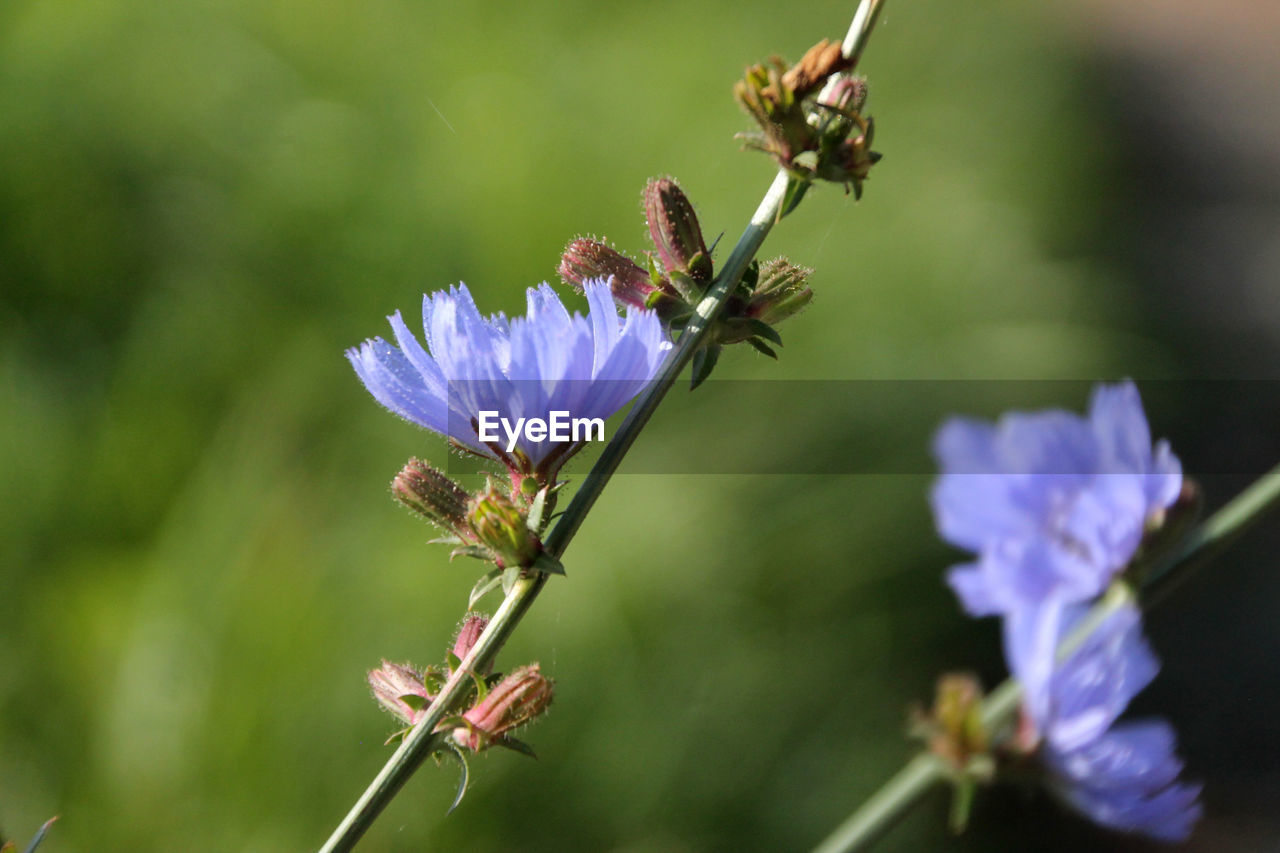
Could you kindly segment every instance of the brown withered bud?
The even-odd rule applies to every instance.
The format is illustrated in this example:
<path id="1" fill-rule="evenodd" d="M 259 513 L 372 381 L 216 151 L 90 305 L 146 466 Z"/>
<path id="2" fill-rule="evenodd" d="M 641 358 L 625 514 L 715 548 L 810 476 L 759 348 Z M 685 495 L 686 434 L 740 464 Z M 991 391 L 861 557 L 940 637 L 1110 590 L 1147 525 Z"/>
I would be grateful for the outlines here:
<path id="1" fill-rule="evenodd" d="M 842 47 L 840 43 L 824 39 L 807 51 L 800 61 L 790 68 L 782 75 L 781 83 L 789 89 L 797 99 L 801 99 L 822 87 L 831 75 L 847 69 L 852 66 L 850 60 L 842 55 Z"/>
<path id="2" fill-rule="evenodd" d="M 446 531 L 456 533 L 461 529 L 465 529 L 467 506 L 470 496 L 462 487 L 443 473 L 418 459 L 412 458 L 395 478 L 392 483 L 392 493 L 395 498 Z"/>
<path id="3" fill-rule="evenodd" d="M 820 91 L 831 78 L 853 66 L 841 53 L 841 45 L 825 40 L 811 48 L 797 64 L 788 69 L 779 59 L 747 68 L 744 78 L 735 84 L 734 96 L 757 123 L 759 130 L 739 135 L 747 148 L 764 151 L 795 177 L 806 181 L 818 179 L 840 183 L 860 198 L 863 182 L 880 155 L 870 150 L 874 125 L 861 114 L 868 93 L 864 78 L 838 79 L 827 92 Z"/>
<path id="4" fill-rule="evenodd" d="M 684 275 L 704 289 L 713 277 L 712 264 L 694 208 L 685 194 L 674 180 L 667 178 L 649 180 L 643 194 L 645 216 L 658 259 L 677 289 L 681 289 L 677 276 Z"/>
<path id="5" fill-rule="evenodd" d="M 569 243 L 562 255 L 558 273 L 566 283 L 581 291 L 586 281 L 596 279 L 612 279 L 611 290 L 615 300 L 622 305 L 640 308 L 646 307 L 650 294 L 661 288 L 652 281 L 649 273 L 624 255 L 599 241 L 587 238 L 578 238 Z"/>

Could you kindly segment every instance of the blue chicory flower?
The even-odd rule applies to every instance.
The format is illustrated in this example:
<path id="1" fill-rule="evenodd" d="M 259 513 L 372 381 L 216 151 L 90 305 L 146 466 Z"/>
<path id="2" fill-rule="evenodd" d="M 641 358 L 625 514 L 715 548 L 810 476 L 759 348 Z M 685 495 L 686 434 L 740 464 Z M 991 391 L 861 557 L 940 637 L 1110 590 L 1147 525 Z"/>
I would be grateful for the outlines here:
<path id="1" fill-rule="evenodd" d="M 1053 672 L 1039 716 L 1027 705 L 1031 722 L 1042 739 L 1042 756 L 1050 777 L 1050 787 L 1064 802 L 1101 825 L 1169 841 L 1185 840 L 1201 813 L 1199 785 L 1178 782 L 1183 765 L 1176 753 L 1175 733 L 1164 720 L 1147 720 L 1114 724 L 1131 699 L 1153 679 L 1159 665 L 1140 633 L 1140 613 L 1127 603 L 1103 620 L 1082 645 Z"/>
<path id="2" fill-rule="evenodd" d="M 943 472 L 933 491 L 933 506 L 941 534 L 948 542 L 980 554 L 978 563 L 954 568 L 949 579 L 970 614 L 1004 613 L 1028 601 L 1057 596 L 1067 603 L 1095 597 L 1132 558 L 1149 521 L 1175 502 L 1181 487 L 1181 467 L 1164 440 L 1153 446 L 1138 392 L 1131 382 L 1095 388 L 1087 419 L 1063 411 L 1007 414 L 996 425 L 963 418 L 952 419 L 939 431 L 934 448 Z"/>
<path id="3" fill-rule="evenodd" d="M 1053 653 L 1065 613 L 1072 604 L 1096 598 L 1133 557 L 1149 524 L 1159 521 L 1181 490 L 1181 466 L 1165 441 L 1153 444 L 1137 390 L 1131 382 L 1095 387 L 1087 418 L 1061 411 L 1007 414 L 994 424 L 957 417 L 942 426 L 933 448 L 943 470 L 931 497 L 940 535 L 954 545 L 977 552 L 977 561 L 952 567 L 947 579 L 970 615 L 1004 615 L 1005 650 L 1014 674 L 1038 697 L 1053 668 Z"/>
<path id="4" fill-rule="evenodd" d="M 568 412 L 573 419 L 606 419 L 628 403 L 656 373 L 670 345 L 657 316 L 651 311 L 628 309 L 625 318 L 619 317 L 606 280 L 585 283 L 590 315 L 570 314 L 547 283 L 529 290 L 526 317 L 481 316 L 465 284 L 423 297 L 424 349 L 397 312 L 389 317 L 398 348 L 379 336 L 347 351 L 346 355 L 369 392 L 391 412 L 451 439 L 463 448 L 504 463 L 516 479 L 531 475 L 547 483 L 581 443 L 532 438 L 523 432 L 511 436 L 494 426 L 487 431 L 499 441 L 481 441 L 480 413 L 493 411 L 513 425 L 521 418 L 549 420 L 553 412 Z"/>

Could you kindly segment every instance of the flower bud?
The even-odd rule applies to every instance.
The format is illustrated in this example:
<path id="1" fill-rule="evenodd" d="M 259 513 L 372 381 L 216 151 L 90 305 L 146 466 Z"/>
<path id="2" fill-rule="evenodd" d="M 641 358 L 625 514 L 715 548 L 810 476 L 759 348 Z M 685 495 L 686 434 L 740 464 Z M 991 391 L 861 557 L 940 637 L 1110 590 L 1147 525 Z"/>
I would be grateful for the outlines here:
<path id="1" fill-rule="evenodd" d="M 827 93 L 820 91 L 833 75 L 847 70 L 851 64 L 840 53 L 840 45 L 824 41 L 809 50 L 797 64 L 789 68 L 775 57 L 770 63 L 750 67 L 734 89 L 735 97 L 760 127 L 759 131 L 741 135 L 746 146 L 766 152 L 794 177 L 805 182 L 818 179 L 840 183 L 860 197 L 862 184 L 879 155 L 871 150 L 873 123 L 860 114 L 866 99 L 866 82 L 861 79 L 838 80 Z"/>
<path id="2" fill-rule="evenodd" d="M 453 735 L 459 745 L 477 752 L 487 746 L 489 742 L 530 721 L 545 711 L 552 701 L 553 682 L 541 674 L 539 665 L 535 663 L 517 669 L 506 676 L 478 703 L 461 716 L 470 725 L 455 728 Z"/>
<path id="3" fill-rule="evenodd" d="M 812 274 L 812 269 L 792 265 L 786 258 L 776 258 L 766 262 L 761 266 L 758 279 L 752 293 L 746 315 L 773 325 L 799 312 L 812 301 L 813 293 L 806 283 L 808 276 Z"/>
<path id="4" fill-rule="evenodd" d="M 496 565 L 503 568 L 517 567 L 526 568 L 531 567 L 542 548 L 540 540 L 528 526 L 525 514 L 509 497 L 489 481 L 484 489 L 473 497 L 468 506 L 468 521 L 478 543 L 489 551 Z"/>
<path id="5" fill-rule="evenodd" d="M 928 743 L 930 750 L 948 762 L 953 769 L 960 771 L 983 769 L 986 762 L 982 759 L 987 750 L 988 738 L 981 719 L 982 689 L 976 678 L 968 674 L 946 674 L 939 679 L 933 709 L 929 715 L 921 717 L 917 722 L 917 731 Z"/>
<path id="6" fill-rule="evenodd" d="M 424 684 L 422 675 L 413 668 L 383 660 L 381 668 L 371 671 L 368 676 L 368 682 L 377 701 L 388 711 L 407 724 L 414 725 L 422 712 L 430 703 L 432 698 Z"/>
<path id="7" fill-rule="evenodd" d="M 687 197 L 675 182 L 668 178 L 649 180 L 643 194 L 645 214 L 658 259 L 676 287 L 687 298 L 698 294 L 683 293 L 676 278 L 680 273 L 699 285 L 699 292 L 712 280 L 713 274 L 711 259 L 705 244 L 697 217 Z"/>
<path id="8" fill-rule="evenodd" d="M 463 660 L 478 640 L 488 624 L 489 617 L 481 613 L 469 612 L 457 632 L 451 652 L 459 661 Z M 477 671 L 479 675 L 487 675 L 493 665 L 491 663 L 481 671 Z"/>
<path id="9" fill-rule="evenodd" d="M 825 91 L 818 99 L 818 103 L 840 111 L 851 112 L 860 112 L 865 105 L 867 94 L 867 86 L 865 78 L 842 76 L 835 82 L 830 91 Z"/>
<path id="10" fill-rule="evenodd" d="M 563 281 L 581 291 L 588 280 L 599 279 L 611 279 L 610 286 L 615 301 L 624 306 L 645 308 L 650 295 L 661 288 L 653 282 L 649 273 L 630 259 L 601 242 L 586 238 L 579 238 L 572 241 L 564 250 L 558 272 Z"/>
<path id="11" fill-rule="evenodd" d="M 410 460 L 392 482 L 392 493 L 395 498 L 410 508 L 423 515 L 434 524 L 450 532 L 456 532 L 465 526 L 467 506 L 469 495 L 463 488 L 444 474 L 426 463 L 415 458 Z"/>

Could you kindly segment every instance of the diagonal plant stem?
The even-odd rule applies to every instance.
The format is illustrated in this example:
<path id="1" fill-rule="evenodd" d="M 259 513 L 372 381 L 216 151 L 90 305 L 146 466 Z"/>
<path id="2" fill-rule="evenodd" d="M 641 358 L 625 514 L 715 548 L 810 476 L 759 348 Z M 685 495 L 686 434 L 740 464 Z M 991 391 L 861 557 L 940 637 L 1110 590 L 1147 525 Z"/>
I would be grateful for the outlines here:
<path id="1" fill-rule="evenodd" d="M 643 391 L 577 491 L 561 518 L 545 539 L 544 549 L 557 558 L 561 557 L 607 483 L 645 425 L 704 341 L 726 302 L 775 223 L 780 219 L 784 202 L 797 180 L 780 169 L 741 237 L 701 301 L 660 372 Z M 321 849 L 321 853 L 344 853 L 354 846 L 426 758 L 438 748 L 442 734 L 434 731 L 437 725 L 452 712 L 471 687 L 470 673 L 492 662 L 546 583 L 548 574 L 539 573 L 517 580 L 482 634 L 419 721 L 406 735 L 403 741 Z M 862 0 L 842 47 L 845 56 L 860 57 L 884 0 Z"/>
<path id="2" fill-rule="evenodd" d="M 1147 605 L 1157 603 L 1172 584 L 1187 577 L 1271 510 L 1280 507 L 1280 466 L 1278 464 L 1198 526 L 1186 539 L 1177 552 L 1155 568 L 1144 580 L 1143 588 L 1148 595 Z M 865 849 L 884 834 L 932 787 L 948 778 L 947 767 L 926 751 L 916 756 L 821 842 L 814 849 L 814 853 L 851 853 Z M 988 695 L 982 706 L 981 716 L 986 731 L 995 731 L 1011 724 L 1021 705 L 1022 688 L 1014 679 L 1008 679 Z M 1124 585 L 1114 588 L 1095 605 L 1076 630 L 1064 639 L 1058 650 L 1059 657 L 1078 647 L 1108 615 L 1134 597 Z"/>

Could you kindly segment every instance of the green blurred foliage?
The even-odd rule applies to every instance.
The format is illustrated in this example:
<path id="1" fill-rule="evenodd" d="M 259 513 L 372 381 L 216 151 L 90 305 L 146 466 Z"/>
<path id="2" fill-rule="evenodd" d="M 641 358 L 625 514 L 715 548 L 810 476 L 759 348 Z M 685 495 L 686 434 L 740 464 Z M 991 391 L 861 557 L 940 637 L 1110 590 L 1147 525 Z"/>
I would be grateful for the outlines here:
<path id="1" fill-rule="evenodd" d="M 382 412 L 353 377 L 341 349 L 385 330 L 384 314 L 415 309 L 422 292 L 465 279 L 485 310 L 520 311 L 523 288 L 552 276 L 561 246 L 578 233 L 604 235 L 634 254 L 644 247 L 638 191 L 652 174 L 678 176 L 725 253 L 772 177 L 767 160 L 738 152 L 732 134 L 746 126 L 728 91 L 743 66 L 776 52 L 795 59 L 818 37 L 842 34 L 853 3 L 816 2 L 802 13 L 756 2 L 478 5 L 379 0 L 317 4 L 295 0 L 9 0 L 0 7 L 0 650 L 0 823 L 19 836 L 58 812 L 47 850 L 299 850 L 318 845 L 385 759 L 392 720 L 375 709 L 362 677 L 379 659 L 440 660 L 477 569 L 424 544 L 433 533 L 390 503 L 386 484 L 409 454 L 445 459 L 442 442 Z M 425 767 L 371 832 L 368 850 L 680 850 L 800 849 L 816 840 L 910 754 L 900 735 L 908 703 L 927 699 L 941 669 L 978 666 L 990 682 L 1001 675 L 993 626 L 962 619 L 939 574 L 953 557 L 932 535 L 923 476 L 631 474 L 612 483 L 567 556 L 568 578 L 554 581 L 501 659 L 506 667 L 537 658 L 559 682 L 553 713 L 528 734 L 542 760 L 495 753 L 474 762 L 475 788 L 447 820 L 455 769 Z M 836 186 L 816 190 L 765 246 L 815 268 L 816 307 L 787 324 L 780 364 L 737 349 L 721 359 L 719 377 L 746 379 L 1042 378 L 1171 373 L 1171 354 L 1136 321 L 1123 278 L 1081 251 L 1106 191 L 1109 150 L 1101 134 L 1064 133 L 1064 116 L 1087 111 L 1086 78 L 1051 9 L 1011 1 L 971 6 L 931 0 L 890 5 L 865 57 L 882 161 L 857 205 Z M 640 453 L 678 444 L 694 425 L 756 455 L 839 442 L 854 430 L 882 435 L 888 458 L 917 459 L 938 412 L 851 411 L 844 401 L 795 413 L 741 412 L 710 388 L 702 401 L 682 390 L 641 439 Z M 948 842 L 940 796 L 886 846 L 1024 847 L 1011 829 Z M 1053 831 L 1084 844 L 1101 836 L 1066 818 Z"/>

